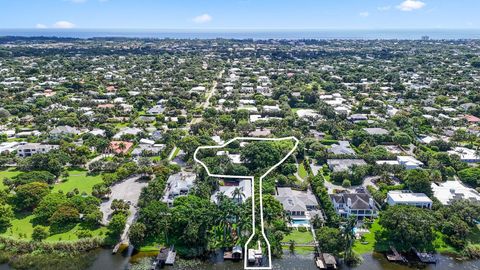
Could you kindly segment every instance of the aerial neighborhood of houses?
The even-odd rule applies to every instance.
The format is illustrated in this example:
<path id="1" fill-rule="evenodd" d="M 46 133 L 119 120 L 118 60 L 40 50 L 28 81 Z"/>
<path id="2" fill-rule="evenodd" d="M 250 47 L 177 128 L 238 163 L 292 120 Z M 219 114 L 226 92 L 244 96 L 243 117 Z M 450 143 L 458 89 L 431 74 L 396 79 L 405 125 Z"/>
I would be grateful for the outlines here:
<path id="1" fill-rule="evenodd" d="M 480 217 L 480 69 L 468 63 L 480 48 L 479 42 L 359 41 L 276 41 L 97 39 L 21 40 L 0 41 L 0 176 L 0 206 L 9 209 L 8 222 L 0 222 L 0 236 L 24 240 L 41 241 L 102 239 L 116 251 L 128 244 L 139 250 L 147 246 L 160 249 L 156 262 L 171 264 L 175 257 L 204 258 L 216 250 L 222 252 L 224 259 L 245 261 L 248 267 L 270 267 L 269 255 L 280 258 L 285 252 L 306 249 L 315 254 L 315 264 L 322 269 L 337 267 L 340 263 L 355 263 L 362 254 L 373 251 L 398 254 L 415 250 L 424 255 L 439 252 L 442 247 L 460 252 L 478 250 L 478 237 L 474 237 Z M 300 141 L 298 149 L 260 182 L 240 176 L 260 175 L 284 156 L 292 146 L 292 142 L 262 141 L 236 142 L 217 150 L 208 149 L 198 154 L 214 174 L 240 177 L 211 178 L 192 158 L 198 146 L 218 146 L 235 137 L 276 138 L 293 136 Z M 258 229 L 251 248 L 244 249 L 252 228 L 252 209 L 263 209 L 264 226 Z M 420 240 L 402 236 L 425 234 Z M 259 187 L 262 192 L 262 206 L 257 197 Z M 28 224 L 25 232 L 18 224 Z M 261 239 L 262 230 L 268 239 Z"/>

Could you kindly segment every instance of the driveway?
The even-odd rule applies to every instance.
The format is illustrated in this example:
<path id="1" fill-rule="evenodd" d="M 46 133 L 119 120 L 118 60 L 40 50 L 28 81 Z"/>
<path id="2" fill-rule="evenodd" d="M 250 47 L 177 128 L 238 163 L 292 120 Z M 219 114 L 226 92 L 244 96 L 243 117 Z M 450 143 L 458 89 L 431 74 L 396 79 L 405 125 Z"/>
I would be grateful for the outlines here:
<path id="1" fill-rule="evenodd" d="M 147 186 L 148 182 L 138 181 L 141 176 L 134 176 L 127 179 L 111 187 L 111 195 L 108 201 L 102 202 L 100 206 L 103 216 L 102 224 L 106 225 L 110 221 L 113 211 L 110 207 L 113 200 L 118 198 L 127 202 L 129 201 L 131 202 L 130 209 L 130 215 L 127 220 L 127 225 L 130 225 L 132 223 L 137 212 L 137 206 L 140 195 L 143 188 Z"/>

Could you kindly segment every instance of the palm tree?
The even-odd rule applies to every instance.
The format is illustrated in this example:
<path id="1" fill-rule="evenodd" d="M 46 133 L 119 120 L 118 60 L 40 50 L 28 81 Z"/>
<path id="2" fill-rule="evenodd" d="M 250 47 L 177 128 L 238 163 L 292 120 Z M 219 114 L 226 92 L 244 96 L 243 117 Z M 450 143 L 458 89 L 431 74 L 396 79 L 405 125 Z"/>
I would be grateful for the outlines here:
<path id="1" fill-rule="evenodd" d="M 318 228 L 323 227 L 325 221 L 323 219 L 320 215 L 322 214 L 317 214 L 313 216 L 312 221 L 312 226 L 313 224 L 314 228 Z"/>
<path id="2" fill-rule="evenodd" d="M 120 142 L 118 145 L 118 149 L 122 151 L 123 152 L 126 148 L 126 146 L 124 142 Z"/>
<path id="3" fill-rule="evenodd" d="M 355 239 L 354 230 L 356 223 L 357 219 L 355 215 L 351 215 L 348 219 L 344 227 L 343 236 L 344 236 L 345 244 L 345 250 L 344 257 L 345 261 L 349 262 L 353 259 L 353 255 L 352 250 L 354 239 Z"/>
<path id="4" fill-rule="evenodd" d="M 236 187 L 232 193 L 232 196 L 234 200 L 240 203 L 242 200 L 242 196 L 244 199 L 245 195 L 243 192 L 243 189 L 238 187 Z"/>

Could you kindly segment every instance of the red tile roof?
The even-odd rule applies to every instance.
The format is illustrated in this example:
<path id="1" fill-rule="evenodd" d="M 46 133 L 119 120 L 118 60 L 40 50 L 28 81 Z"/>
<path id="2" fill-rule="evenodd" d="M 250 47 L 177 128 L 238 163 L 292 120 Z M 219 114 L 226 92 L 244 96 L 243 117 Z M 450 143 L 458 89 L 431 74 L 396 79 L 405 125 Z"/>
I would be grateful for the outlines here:
<path id="1" fill-rule="evenodd" d="M 128 152 L 133 145 L 133 143 L 132 142 L 122 141 L 111 141 L 109 147 L 111 151 L 117 154 L 123 153 L 124 154 L 128 153 Z M 124 145 L 124 149 L 121 149 L 120 145 L 122 144 Z"/>
<path id="2" fill-rule="evenodd" d="M 480 118 L 477 117 L 472 115 L 465 115 L 464 117 L 468 122 L 473 123 L 478 123 L 480 122 Z"/>

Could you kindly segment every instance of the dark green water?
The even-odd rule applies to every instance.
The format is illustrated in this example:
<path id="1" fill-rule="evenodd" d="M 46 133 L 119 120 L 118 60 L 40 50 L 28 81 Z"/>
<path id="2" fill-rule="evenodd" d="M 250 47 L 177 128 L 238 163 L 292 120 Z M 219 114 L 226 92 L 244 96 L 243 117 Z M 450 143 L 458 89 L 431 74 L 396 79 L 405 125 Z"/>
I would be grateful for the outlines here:
<path id="1" fill-rule="evenodd" d="M 341 270 L 408 270 L 419 269 L 396 264 L 389 263 L 382 254 L 371 254 L 363 256 L 363 263 L 356 267 L 342 267 Z M 287 254 L 281 259 L 277 259 L 273 261 L 273 269 L 284 270 L 317 270 L 314 264 L 313 255 L 291 255 Z M 105 270 L 116 269 L 121 270 L 128 269 L 128 260 L 125 256 L 119 255 L 112 255 L 110 250 L 98 250 L 97 257 L 92 266 L 87 270 Z M 431 270 L 480 270 L 480 260 L 470 261 L 458 261 L 449 257 L 439 255 L 439 264 L 426 266 L 420 269 Z M 173 267 L 166 267 L 165 270 L 243 270 L 243 263 L 224 262 L 215 264 L 206 262 L 187 266 L 182 266 L 179 264 Z M 6 265 L 0 265 L 0 270 L 12 270 Z"/>
<path id="2" fill-rule="evenodd" d="M 347 267 L 342 267 L 343 270 L 408 270 L 417 269 L 401 265 L 389 263 L 382 254 L 371 254 L 363 256 L 363 263 L 356 267 L 351 268 Z M 273 269 L 300 270 L 316 270 L 318 269 L 314 266 L 313 255 L 286 255 L 281 259 L 277 259 L 273 261 Z M 472 261 L 458 261 L 450 257 L 439 255 L 439 263 L 436 265 L 430 265 L 421 269 L 430 270 L 445 270 L 449 269 L 462 270 L 480 270 L 480 260 Z M 112 256 L 110 251 L 100 251 L 97 259 L 89 270 L 124 269 L 128 266 L 128 260 L 120 255 Z M 221 263 L 204 263 L 183 267 L 178 265 L 173 267 L 166 267 L 167 270 L 243 270 L 243 263 L 223 262 Z"/>

